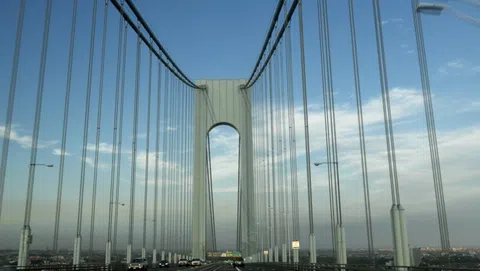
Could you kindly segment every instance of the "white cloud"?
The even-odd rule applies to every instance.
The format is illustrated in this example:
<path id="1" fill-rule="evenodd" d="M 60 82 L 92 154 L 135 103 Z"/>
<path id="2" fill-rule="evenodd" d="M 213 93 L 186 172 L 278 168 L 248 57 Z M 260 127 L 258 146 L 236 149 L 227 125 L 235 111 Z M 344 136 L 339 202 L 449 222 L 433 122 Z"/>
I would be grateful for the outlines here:
<path id="1" fill-rule="evenodd" d="M 86 157 L 85 160 L 86 164 L 93 168 L 95 167 L 94 159 L 90 158 L 91 157 Z M 108 167 L 108 165 L 104 163 L 101 163 L 99 160 L 97 168 L 100 169 L 107 169 Z"/>
<path id="2" fill-rule="evenodd" d="M 9 139 L 19 144 L 22 148 L 27 149 L 31 148 L 32 140 L 32 136 L 28 135 L 20 135 L 20 132 L 15 128 L 20 127 L 17 125 L 12 125 L 11 127 Z M 53 140 L 47 141 L 38 139 L 37 148 L 45 148 L 53 146 L 57 144 L 58 142 L 57 140 Z M 0 137 L 4 137 L 5 129 L 6 128 L 4 125 L 0 126 Z"/>
<path id="3" fill-rule="evenodd" d="M 238 192 L 238 187 L 234 187 L 236 186 L 232 187 L 228 187 L 214 188 L 213 191 L 215 193 L 234 193 Z"/>
<path id="4" fill-rule="evenodd" d="M 416 213 L 435 212 L 434 205 L 424 204 L 424 201 L 434 202 L 433 184 L 427 135 L 424 125 L 423 99 L 420 91 L 414 89 L 394 88 L 391 92 L 391 109 L 394 128 L 397 163 L 402 200 L 407 207 Z M 467 197 L 473 200 L 471 189 L 475 191 L 480 190 L 478 186 L 465 189 L 469 182 L 480 179 L 480 171 L 477 167 L 477 153 L 480 148 L 480 125 L 449 130 L 437 130 L 437 134 L 445 194 L 447 204 L 455 205 L 455 201 Z M 361 170 L 356 107 L 337 106 L 336 115 L 340 176 L 346 219 L 357 219 L 363 202 Z M 385 137 L 383 127 L 383 115 L 381 97 L 375 97 L 364 103 L 364 120 L 366 136 L 368 169 L 370 182 L 372 206 L 375 206 L 375 216 L 388 215 L 389 198 L 390 192 Z M 324 115 L 322 110 L 310 110 L 309 117 L 311 152 L 311 160 L 321 159 L 325 154 Z M 303 138 L 303 114 L 301 108 L 297 108 L 295 115 L 296 121 L 299 188 L 302 194 L 306 192 L 306 174 L 304 158 L 305 152 Z M 315 192 L 327 191 L 327 167 L 312 169 L 312 185 Z M 327 212 L 329 207 L 318 197 L 317 202 L 322 212 Z M 472 102 L 472 107 L 480 105 Z"/>
<path id="5" fill-rule="evenodd" d="M 113 152 L 113 145 L 105 142 L 101 142 L 100 144 L 99 142 L 99 153 L 103 153 L 110 154 Z M 91 143 L 88 143 L 86 149 L 94 152 L 96 148 L 96 145 Z"/>
<path id="6" fill-rule="evenodd" d="M 62 155 L 62 150 L 58 148 L 57 148 L 53 149 L 53 150 L 52 154 L 60 156 Z M 64 150 L 63 155 L 68 156 L 72 155 L 71 154 L 71 153 L 65 151 Z"/>

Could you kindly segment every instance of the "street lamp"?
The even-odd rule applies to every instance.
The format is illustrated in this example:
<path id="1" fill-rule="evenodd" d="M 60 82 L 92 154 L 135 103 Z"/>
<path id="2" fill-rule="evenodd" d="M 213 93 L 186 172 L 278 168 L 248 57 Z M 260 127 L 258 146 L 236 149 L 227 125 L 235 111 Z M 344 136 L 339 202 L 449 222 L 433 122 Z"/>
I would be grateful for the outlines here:
<path id="1" fill-rule="evenodd" d="M 325 164 L 337 164 L 338 166 L 338 162 L 314 162 L 314 165 L 317 166 Z"/>
<path id="2" fill-rule="evenodd" d="M 336 222 L 337 224 L 335 227 L 333 223 L 331 224 L 332 230 L 332 245 L 334 249 L 334 253 L 336 254 L 336 258 L 337 264 L 345 265 L 347 261 L 346 245 L 345 240 L 345 236 L 342 218 L 342 211 L 340 194 L 340 184 L 337 174 L 337 179 L 335 184 L 333 187 L 334 191 L 330 190 L 330 203 L 332 207 L 332 193 L 335 203 L 335 210 L 331 208 L 331 216 L 334 212 L 335 215 L 332 217 L 332 221 L 334 216 L 337 218 Z M 338 174 L 338 161 L 326 162 L 314 162 L 314 166 L 318 166 L 326 164 L 332 164 L 336 165 L 336 170 Z"/>
<path id="3" fill-rule="evenodd" d="M 480 19 L 475 18 L 452 8 L 448 5 L 444 4 L 430 3 L 420 3 L 416 6 L 415 10 L 416 12 L 421 13 L 433 15 L 439 15 L 445 10 L 451 11 L 456 17 L 462 20 L 470 21 L 476 24 L 480 24 Z"/>
<path id="4" fill-rule="evenodd" d="M 28 265 L 28 261 L 29 249 L 33 239 L 33 237 L 30 225 L 32 204 L 33 202 L 33 190 L 35 170 L 35 166 L 43 166 L 51 168 L 54 165 L 50 164 L 44 164 L 30 163 L 28 184 L 26 201 L 25 210 L 24 221 L 24 225 L 22 229 L 20 242 L 19 247 L 17 266 L 19 267 L 23 267 Z"/>
<path id="5" fill-rule="evenodd" d="M 429 3 L 419 3 L 416 8 L 416 11 L 422 13 L 426 13 L 434 15 L 438 15 L 447 7 L 443 4 Z"/>
<path id="6" fill-rule="evenodd" d="M 43 164 L 33 163 L 35 164 L 30 164 L 30 166 L 43 166 L 51 168 L 55 166 L 52 164 Z"/>
<path id="7" fill-rule="evenodd" d="M 110 204 L 116 204 L 121 206 L 125 206 L 125 204 L 124 203 L 116 202 L 110 202 Z"/>

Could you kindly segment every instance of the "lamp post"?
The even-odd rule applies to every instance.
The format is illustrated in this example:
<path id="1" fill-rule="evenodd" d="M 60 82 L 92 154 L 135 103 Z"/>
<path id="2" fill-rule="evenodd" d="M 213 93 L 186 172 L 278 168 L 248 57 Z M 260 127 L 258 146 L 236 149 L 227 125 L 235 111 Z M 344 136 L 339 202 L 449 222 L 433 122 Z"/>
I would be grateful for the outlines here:
<path id="1" fill-rule="evenodd" d="M 439 222 L 441 245 L 443 250 L 448 250 L 450 246 L 447 218 L 445 206 L 445 202 L 443 192 L 442 176 L 437 144 L 435 123 L 428 71 L 422 24 L 420 13 L 439 14 L 447 7 L 446 5 L 436 4 L 428 4 L 424 3 L 420 4 L 416 0 L 412 2 L 412 7 L 415 30 L 418 56 L 419 64 L 422 86 L 427 128 L 429 142 L 433 177 L 437 208 L 437 213 Z M 406 247 L 404 253 L 409 253 Z"/>
<path id="2" fill-rule="evenodd" d="M 33 200 L 33 187 L 35 170 L 33 169 L 37 166 L 42 166 L 51 168 L 55 166 L 52 164 L 31 163 L 29 166 L 29 180 L 27 192 L 26 206 L 25 210 L 24 225 L 21 233 L 21 237 L 18 258 L 17 267 L 23 267 L 28 265 L 29 248 L 32 241 L 33 237 L 30 225 L 31 215 L 31 208 Z"/>
<path id="3" fill-rule="evenodd" d="M 335 239 L 336 257 L 337 264 L 345 265 L 347 262 L 346 244 L 345 235 L 345 230 L 343 226 L 342 216 L 341 209 L 341 197 L 340 186 L 339 181 L 336 185 L 335 193 L 336 215 L 337 219 L 336 220 L 336 224 L 335 231 L 331 233 L 335 234 L 334 239 Z M 338 173 L 338 161 L 329 161 L 327 162 L 314 162 L 314 165 L 317 167 L 321 165 L 328 164 L 332 164 L 336 165 Z"/>
<path id="4" fill-rule="evenodd" d="M 480 19 L 475 18 L 453 9 L 448 5 L 444 4 L 432 3 L 420 3 L 416 6 L 415 11 L 419 13 L 434 15 L 439 15 L 444 11 L 451 11 L 458 19 L 469 21 L 475 24 L 480 24 Z"/>
<path id="5" fill-rule="evenodd" d="M 43 166 L 51 168 L 55 166 L 52 164 L 48 164 L 34 163 L 35 164 L 30 164 L 30 166 Z"/>
<path id="6" fill-rule="evenodd" d="M 338 166 L 338 162 L 314 162 L 314 165 L 317 166 L 325 164 L 337 164 Z"/>
<path id="7" fill-rule="evenodd" d="M 105 261 L 105 265 L 107 266 L 111 264 L 112 246 L 112 241 L 110 240 L 110 236 L 108 236 L 109 238 L 106 245 Z M 114 205 L 123 206 L 127 205 L 125 203 L 117 202 L 110 202 L 110 205 Z M 114 235 L 113 246 L 114 244 L 114 254 L 116 251 L 116 235 Z"/>

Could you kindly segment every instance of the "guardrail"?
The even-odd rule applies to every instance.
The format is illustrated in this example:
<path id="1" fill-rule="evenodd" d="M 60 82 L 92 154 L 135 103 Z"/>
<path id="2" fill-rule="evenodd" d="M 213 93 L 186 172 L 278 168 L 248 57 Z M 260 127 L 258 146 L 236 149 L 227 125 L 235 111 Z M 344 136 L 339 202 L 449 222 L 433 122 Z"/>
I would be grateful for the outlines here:
<path id="1" fill-rule="evenodd" d="M 362 265 L 349 265 L 315 264 L 284 263 L 255 263 L 256 266 L 262 266 L 270 268 L 274 268 L 277 270 L 306 271 L 321 271 L 326 270 L 333 271 L 331 270 L 346 271 L 370 271 L 391 270 L 414 271 L 479 271 L 480 268 L 465 268 L 445 266 L 384 266 Z"/>
<path id="2" fill-rule="evenodd" d="M 8 266 L 4 266 L 0 267 L 0 271 L 14 271 L 18 270 L 31 271 L 113 271 L 122 270 L 122 271 L 127 269 L 126 265 L 120 264 L 107 266 L 103 265 L 92 265 L 85 264 L 76 266 L 70 265 L 33 265 L 20 267 L 12 265 Z"/>

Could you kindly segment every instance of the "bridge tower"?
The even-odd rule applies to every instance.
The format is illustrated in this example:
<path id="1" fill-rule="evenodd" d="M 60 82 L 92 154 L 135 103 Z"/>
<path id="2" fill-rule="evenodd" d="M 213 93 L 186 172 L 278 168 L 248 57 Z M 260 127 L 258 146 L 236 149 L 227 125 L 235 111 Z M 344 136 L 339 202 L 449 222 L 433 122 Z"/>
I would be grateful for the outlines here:
<path id="1" fill-rule="evenodd" d="M 240 89 L 247 81 L 239 78 L 234 80 L 199 80 L 195 83 L 203 88 L 195 90 L 194 149 L 194 168 L 192 201 L 193 207 L 192 257 L 205 259 L 206 253 L 205 249 L 206 245 L 206 155 L 208 133 L 215 127 L 222 124 L 232 126 L 239 133 L 239 187 L 240 221 L 242 255 L 249 255 L 255 247 L 255 239 L 253 233 L 255 223 L 254 200 L 253 165 L 252 123 L 251 112 L 251 91 Z"/>

